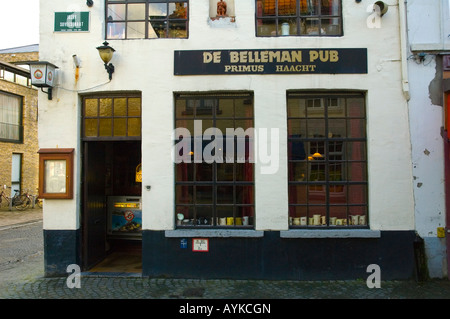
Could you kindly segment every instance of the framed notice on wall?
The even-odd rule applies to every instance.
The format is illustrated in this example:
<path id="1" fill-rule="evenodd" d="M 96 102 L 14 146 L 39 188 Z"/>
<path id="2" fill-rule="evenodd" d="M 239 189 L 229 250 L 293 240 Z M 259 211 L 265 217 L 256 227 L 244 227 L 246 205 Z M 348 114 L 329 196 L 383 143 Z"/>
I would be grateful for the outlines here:
<path id="1" fill-rule="evenodd" d="M 74 149 L 39 149 L 39 197 L 47 199 L 69 199 L 73 198 L 73 155 Z"/>

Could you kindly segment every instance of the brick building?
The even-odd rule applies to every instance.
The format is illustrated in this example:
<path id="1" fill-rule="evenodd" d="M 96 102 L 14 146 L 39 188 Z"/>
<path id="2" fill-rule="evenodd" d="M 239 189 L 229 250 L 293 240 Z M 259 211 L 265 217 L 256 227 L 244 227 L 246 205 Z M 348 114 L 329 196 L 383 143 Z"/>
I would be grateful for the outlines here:
<path id="1" fill-rule="evenodd" d="M 0 176 L 0 185 L 6 185 L 20 191 L 28 191 L 33 194 L 37 194 L 38 180 L 38 133 L 37 129 L 38 121 L 38 110 L 37 89 L 32 87 L 28 67 L 25 62 L 38 60 L 38 44 L 20 47 L 0 50 L 0 161 L 1 165 Z M 6 192 L 9 197 L 12 191 L 9 187 Z"/>

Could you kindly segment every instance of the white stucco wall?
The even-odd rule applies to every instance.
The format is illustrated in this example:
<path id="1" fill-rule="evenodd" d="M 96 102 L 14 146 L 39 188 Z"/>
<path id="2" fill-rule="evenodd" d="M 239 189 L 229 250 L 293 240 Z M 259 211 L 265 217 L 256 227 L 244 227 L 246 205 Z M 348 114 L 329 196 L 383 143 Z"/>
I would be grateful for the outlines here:
<path id="1" fill-rule="evenodd" d="M 424 240 L 428 263 L 429 276 L 434 277 L 443 277 L 446 273 L 446 255 L 445 238 L 437 238 L 437 227 L 445 227 L 445 203 L 444 142 L 440 132 L 443 125 L 443 114 L 442 97 L 439 93 L 442 75 L 441 66 L 436 62 L 439 57 L 435 52 L 423 51 L 425 54 L 423 62 L 415 56 L 422 51 L 409 51 L 408 67 L 409 71 L 409 80 L 412 94 L 409 103 L 410 124 L 411 132 L 413 173 L 414 185 L 416 230 Z M 408 2 L 408 38 L 411 49 L 429 49 L 442 48 L 449 40 L 444 34 L 450 33 L 450 26 L 448 22 L 449 0 L 435 1 L 415 0 Z M 432 81 L 437 81 L 433 87 Z"/>
<path id="2" fill-rule="evenodd" d="M 216 28 L 208 24 L 209 0 L 190 0 L 189 39 L 121 40 L 107 40 L 116 51 L 112 62 L 116 68 L 110 83 L 96 49 L 104 40 L 104 1 L 95 1 L 92 8 L 82 5 L 77 9 L 70 0 L 40 1 L 40 59 L 49 61 L 60 67 L 60 87 L 54 90 L 54 100 L 48 101 L 46 95 L 40 94 L 39 101 L 40 105 L 39 134 L 40 147 L 74 147 L 79 155 L 80 100 L 77 93 L 101 91 L 132 90 L 142 91 L 142 144 L 143 186 L 152 185 L 151 191 L 142 190 L 144 218 L 143 229 L 166 230 L 174 228 L 174 180 L 171 153 L 173 122 L 173 91 L 245 90 L 254 91 L 255 128 L 279 128 L 279 170 L 273 175 L 260 174 L 263 164 L 257 161 L 255 169 L 256 230 L 288 230 L 287 171 L 287 152 L 286 89 L 358 90 L 367 92 L 367 119 L 369 186 L 369 221 L 372 229 L 385 230 L 414 230 L 414 211 L 407 103 L 402 92 L 398 9 L 397 0 L 389 0 L 389 11 L 382 19 L 381 28 L 368 28 L 366 22 L 369 15 L 367 8 L 372 1 L 343 1 L 344 37 L 313 37 L 255 38 L 254 0 L 235 2 L 236 22 L 233 26 Z M 173 76 L 173 50 L 221 49 L 259 49 L 264 48 L 368 48 L 368 75 L 255 75 L 207 76 Z M 78 187 L 74 200 L 45 201 L 44 229 L 74 229 L 79 228 Z M 53 33 L 54 11 L 91 11 L 91 26 L 89 33 Z M 81 61 L 80 80 L 75 84 L 72 54 L 77 54 Z M 79 177 L 81 167 L 76 160 L 77 173 Z"/>

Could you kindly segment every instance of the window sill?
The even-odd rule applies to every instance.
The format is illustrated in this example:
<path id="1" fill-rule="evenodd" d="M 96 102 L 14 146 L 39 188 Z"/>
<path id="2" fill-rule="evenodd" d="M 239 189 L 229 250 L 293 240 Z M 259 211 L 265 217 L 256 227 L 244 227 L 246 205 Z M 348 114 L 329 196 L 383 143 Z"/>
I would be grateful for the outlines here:
<path id="1" fill-rule="evenodd" d="M 219 237 L 223 238 L 232 237 L 251 237 L 255 238 L 264 236 L 264 231 L 246 230 L 238 230 L 216 229 L 212 229 L 208 230 L 204 229 L 190 229 L 188 230 L 178 229 L 176 230 L 165 230 L 165 237 L 172 237 L 176 238 L 181 237 Z"/>
<path id="2" fill-rule="evenodd" d="M 351 229 L 321 230 L 303 230 L 296 230 L 280 231 L 280 237 L 283 238 L 377 238 L 381 237 L 381 233 L 379 230 L 361 229 Z"/>

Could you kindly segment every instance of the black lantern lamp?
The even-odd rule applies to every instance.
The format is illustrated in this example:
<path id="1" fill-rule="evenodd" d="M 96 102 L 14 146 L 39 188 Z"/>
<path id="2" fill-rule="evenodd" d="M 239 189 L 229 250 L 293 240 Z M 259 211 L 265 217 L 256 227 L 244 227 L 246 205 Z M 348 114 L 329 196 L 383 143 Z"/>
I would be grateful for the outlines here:
<path id="1" fill-rule="evenodd" d="M 114 68 L 113 64 L 108 62 L 112 59 L 112 58 L 115 51 L 112 47 L 110 47 L 108 42 L 104 41 L 103 46 L 96 47 L 99 52 L 99 54 L 104 63 L 105 67 L 106 70 L 109 75 L 109 78 L 111 81 L 112 77 L 112 73 L 114 72 Z"/>

